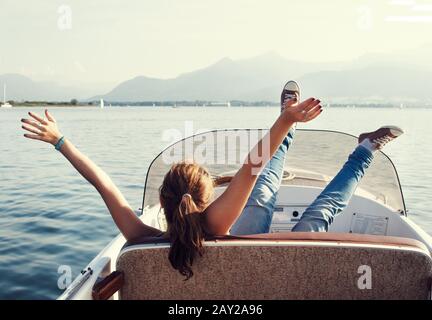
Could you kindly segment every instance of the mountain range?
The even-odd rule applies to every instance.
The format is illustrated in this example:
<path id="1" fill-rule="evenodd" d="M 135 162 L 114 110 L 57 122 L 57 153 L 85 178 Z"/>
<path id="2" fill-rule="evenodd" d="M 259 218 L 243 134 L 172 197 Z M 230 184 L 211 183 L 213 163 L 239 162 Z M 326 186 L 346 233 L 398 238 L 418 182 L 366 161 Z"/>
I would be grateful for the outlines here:
<path id="1" fill-rule="evenodd" d="M 296 79 L 303 89 L 303 96 L 317 96 L 329 102 L 408 102 L 412 101 L 431 102 L 432 82 L 432 46 L 427 46 L 421 50 L 390 55 L 386 54 L 372 54 L 363 56 L 356 60 L 347 62 L 317 63 L 302 62 L 289 60 L 274 53 L 269 53 L 252 58 L 240 60 L 225 58 L 205 68 L 180 75 L 171 79 L 161 79 L 139 76 L 120 83 L 107 93 L 90 96 L 85 96 L 88 91 L 79 88 L 63 87 L 55 83 L 37 82 L 21 75 L 12 74 L 0 75 L 0 83 L 7 83 L 8 91 L 8 99 L 19 100 L 68 100 L 75 98 L 88 101 L 102 98 L 111 102 L 164 101 L 198 100 L 215 101 L 241 100 L 246 101 L 278 101 L 282 86 L 289 79 Z"/>
<path id="2" fill-rule="evenodd" d="M 35 101 L 69 101 L 72 99 L 77 98 L 84 100 L 94 93 L 93 91 L 85 86 L 63 86 L 53 81 L 35 81 L 28 77 L 20 74 L 2 74 L 0 77 L 1 95 L 0 93 L 1 100 L 3 100 L 3 84 L 7 84 L 7 100 L 24 101 L 28 100 Z"/>

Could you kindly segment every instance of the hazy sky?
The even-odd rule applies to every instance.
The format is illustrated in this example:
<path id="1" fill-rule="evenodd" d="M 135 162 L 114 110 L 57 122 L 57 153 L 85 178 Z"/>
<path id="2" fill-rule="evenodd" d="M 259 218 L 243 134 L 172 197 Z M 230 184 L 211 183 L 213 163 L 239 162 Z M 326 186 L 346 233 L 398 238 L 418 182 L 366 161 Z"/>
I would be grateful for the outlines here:
<path id="1" fill-rule="evenodd" d="M 432 27 L 432 1 L 388 0 L 327 0 L 129 0 L 125 1 L 101 0 L 38 1 L 0 0 L 0 73 L 21 73 L 37 80 L 56 79 L 64 83 L 117 83 L 138 75 L 143 75 L 166 78 L 209 65 L 226 56 L 237 59 L 255 56 L 272 50 L 289 59 L 309 61 L 327 61 L 350 60 L 369 52 L 387 52 L 416 49 L 431 41 Z"/>

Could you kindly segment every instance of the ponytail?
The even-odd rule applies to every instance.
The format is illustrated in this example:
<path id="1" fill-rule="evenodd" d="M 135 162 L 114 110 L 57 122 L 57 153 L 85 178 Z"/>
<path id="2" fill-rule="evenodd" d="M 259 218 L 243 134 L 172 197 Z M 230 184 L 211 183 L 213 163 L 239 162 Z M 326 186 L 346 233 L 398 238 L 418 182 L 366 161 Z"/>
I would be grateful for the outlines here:
<path id="1" fill-rule="evenodd" d="M 207 170 L 195 163 L 180 162 L 172 166 L 169 172 L 165 175 L 163 183 L 160 189 L 160 199 L 168 225 L 168 234 L 170 238 L 171 246 L 169 253 L 169 260 L 173 268 L 179 271 L 181 275 L 185 276 L 187 280 L 193 276 L 192 265 L 196 258 L 203 255 L 203 244 L 205 236 L 205 222 L 202 214 L 207 207 L 213 194 L 213 181 Z"/>
<path id="2" fill-rule="evenodd" d="M 190 194 L 184 194 L 177 209 L 177 213 L 173 215 L 173 220 L 169 231 L 171 243 L 171 247 L 169 253 L 169 260 L 172 266 L 180 272 L 187 280 L 193 276 L 193 272 L 191 267 L 197 255 L 202 256 L 203 250 L 203 243 L 205 235 L 202 225 L 202 216 L 193 199 Z"/>

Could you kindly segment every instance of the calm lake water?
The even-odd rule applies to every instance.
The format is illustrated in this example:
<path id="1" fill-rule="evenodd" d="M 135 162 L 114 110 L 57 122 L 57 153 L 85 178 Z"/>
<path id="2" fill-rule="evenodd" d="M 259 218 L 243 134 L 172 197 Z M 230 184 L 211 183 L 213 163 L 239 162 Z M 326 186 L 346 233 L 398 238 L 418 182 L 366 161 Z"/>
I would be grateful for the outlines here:
<path id="1" fill-rule="evenodd" d="M 62 292 L 57 287 L 59 265 L 71 265 L 74 277 L 118 232 L 98 193 L 91 187 L 51 145 L 23 138 L 20 121 L 30 109 L 16 108 L 0 112 L 0 299 L 54 299 Z M 168 143 L 162 139 L 162 130 L 176 128 L 185 133 L 185 121 L 193 121 L 194 130 L 221 128 L 268 128 L 279 113 L 278 108 L 243 108 L 114 108 L 52 108 L 52 114 L 56 117 L 62 131 L 73 143 L 106 171 L 124 194 L 133 208 L 140 209 L 146 171 L 151 161 Z M 373 130 L 384 124 L 395 124 L 404 128 L 407 133 L 395 142 L 386 147 L 385 151 L 393 160 L 399 173 L 410 218 L 432 235 L 432 145 L 430 141 L 432 110 L 422 109 L 348 109 L 330 108 L 312 123 L 300 127 L 342 131 L 356 135 L 364 131 Z M 42 113 L 42 109 L 31 108 L 31 110 Z"/>

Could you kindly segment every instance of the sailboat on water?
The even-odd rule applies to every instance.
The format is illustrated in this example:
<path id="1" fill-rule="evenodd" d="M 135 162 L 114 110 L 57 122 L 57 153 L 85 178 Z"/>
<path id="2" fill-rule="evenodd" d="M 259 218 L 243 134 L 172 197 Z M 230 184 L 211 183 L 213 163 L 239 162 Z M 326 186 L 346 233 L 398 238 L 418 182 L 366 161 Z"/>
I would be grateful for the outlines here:
<path id="1" fill-rule="evenodd" d="M 3 103 L 0 107 L 5 108 L 10 108 L 13 106 L 7 102 L 6 99 L 6 84 L 4 84 L 4 89 L 3 87 L 4 91 L 3 89 L 4 92 Z"/>
<path id="2" fill-rule="evenodd" d="M 104 109 L 104 100 L 102 99 L 100 99 L 100 108 L 103 109 Z"/>

